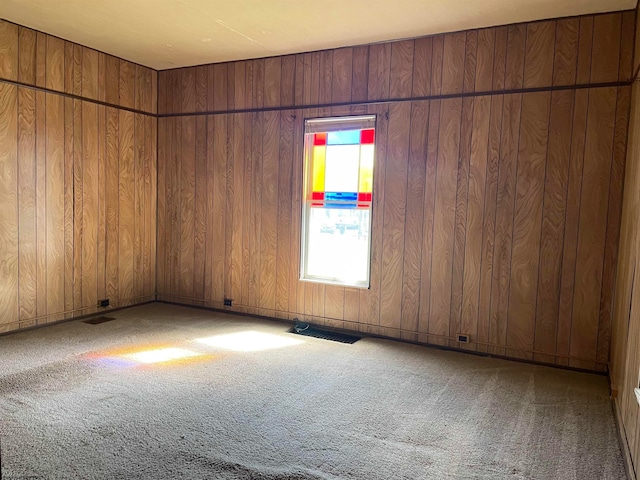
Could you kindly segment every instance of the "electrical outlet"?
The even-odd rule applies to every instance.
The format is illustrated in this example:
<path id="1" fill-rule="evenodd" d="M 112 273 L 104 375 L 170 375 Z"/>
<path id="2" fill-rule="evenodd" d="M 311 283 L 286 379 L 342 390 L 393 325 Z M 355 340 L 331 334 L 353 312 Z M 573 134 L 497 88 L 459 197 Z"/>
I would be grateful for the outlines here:
<path id="1" fill-rule="evenodd" d="M 458 342 L 461 343 L 469 343 L 470 340 L 468 335 L 459 334 L 458 337 Z"/>
<path id="2" fill-rule="evenodd" d="M 224 300 L 224 306 L 230 306 L 228 307 L 232 306 L 232 301 L 234 300 L 226 298 Z"/>
<path id="3" fill-rule="evenodd" d="M 99 300 L 99 306 L 101 307 L 105 307 L 109 306 L 110 302 L 110 300 L 108 299 L 101 299 L 103 300 Z"/>

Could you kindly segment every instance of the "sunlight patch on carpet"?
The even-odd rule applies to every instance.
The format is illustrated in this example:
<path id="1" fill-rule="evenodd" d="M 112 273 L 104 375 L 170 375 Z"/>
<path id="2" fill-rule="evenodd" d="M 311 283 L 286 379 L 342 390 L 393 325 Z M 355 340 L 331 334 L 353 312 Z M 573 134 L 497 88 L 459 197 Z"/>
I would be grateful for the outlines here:
<path id="1" fill-rule="evenodd" d="M 186 349 L 171 347 L 173 348 L 168 348 L 142 351 L 123 355 L 123 357 L 145 364 L 162 363 L 167 362 L 200 356 L 203 354 Z"/>
<path id="2" fill-rule="evenodd" d="M 250 352 L 267 350 L 292 346 L 304 343 L 303 341 L 272 334 L 263 333 L 255 331 L 240 332 L 197 339 L 195 341 L 199 343 L 214 347 L 241 352 Z"/>

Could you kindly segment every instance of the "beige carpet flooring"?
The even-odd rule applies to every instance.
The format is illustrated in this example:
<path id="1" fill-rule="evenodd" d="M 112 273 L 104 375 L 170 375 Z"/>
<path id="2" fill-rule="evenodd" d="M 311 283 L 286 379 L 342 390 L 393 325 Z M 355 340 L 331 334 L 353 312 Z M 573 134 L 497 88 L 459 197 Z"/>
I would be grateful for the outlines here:
<path id="1" fill-rule="evenodd" d="M 287 324 L 156 303 L 107 314 L 117 319 L 96 325 L 75 321 L 0 337 L 0 439 L 2 479 L 385 479 L 625 479 L 625 474 L 605 377 L 369 338 L 350 345 L 287 334 Z"/>

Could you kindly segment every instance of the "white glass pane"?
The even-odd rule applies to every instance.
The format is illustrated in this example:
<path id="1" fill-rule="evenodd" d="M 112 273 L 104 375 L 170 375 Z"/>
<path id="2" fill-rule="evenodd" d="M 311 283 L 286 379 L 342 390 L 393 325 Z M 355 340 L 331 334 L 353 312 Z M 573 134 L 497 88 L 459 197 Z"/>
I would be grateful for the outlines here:
<path id="1" fill-rule="evenodd" d="M 325 191 L 330 192 L 358 192 L 359 166 L 360 145 L 328 145 L 326 151 Z"/>
<path id="2" fill-rule="evenodd" d="M 368 209 L 345 209 L 311 208 L 308 217 L 308 233 L 306 278 L 312 277 L 356 285 L 368 284 L 370 213 Z"/>

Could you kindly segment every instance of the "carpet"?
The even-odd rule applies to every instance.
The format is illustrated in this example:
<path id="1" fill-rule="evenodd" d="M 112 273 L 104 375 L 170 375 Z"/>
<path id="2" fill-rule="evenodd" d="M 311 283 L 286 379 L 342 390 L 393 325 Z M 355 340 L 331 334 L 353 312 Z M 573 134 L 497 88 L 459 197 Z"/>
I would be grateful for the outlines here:
<path id="1" fill-rule="evenodd" d="M 626 479 L 605 377 L 371 338 L 350 345 L 286 333 L 289 324 L 156 303 L 109 313 L 115 320 L 95 325 L 74 321 L 0 337 L 0 440 L 2 479 L 262 479 L 269 480 L 320 479 Z"/>

